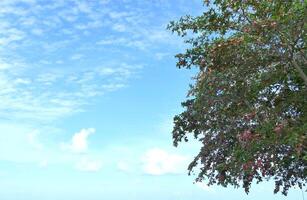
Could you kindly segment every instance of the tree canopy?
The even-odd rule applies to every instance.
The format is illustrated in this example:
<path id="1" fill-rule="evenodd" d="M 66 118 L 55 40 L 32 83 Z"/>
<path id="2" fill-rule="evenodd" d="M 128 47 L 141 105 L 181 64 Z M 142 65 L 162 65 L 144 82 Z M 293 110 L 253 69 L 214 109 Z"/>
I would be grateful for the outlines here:
<path id="1" fill-rule="evenodd" d="M 176 54 L 178 68 L 189 68 L 194 67 L 198 69 L 194 82 L 191 86 L 186 101 L 182 103 L 185 111 L 174 117 L 173 141 L 175 146 L 184 141 L 188 141 L 190 134 L 203 143 L 202 147 L 188 168 L 192 172 L 199 169 L 196 181 L 208 181 L 209 186 L 215 184 L 225 186 L 243 187 L 248 194 L 252 182 L 260 182 L 271 179 L 275 181 L 274 194 L 280 191 L 286 196 L 289 189 L 294 186 L 302 187 L 306 184 L 307 166 L 307 62 L 306 37 L 307 1 L 301 0 L 217 0 L 213 1 L 204 1 L 204 12 L 199 16 L 185 16 L 169 23 L 168 29 L 187 39 L 184 41 L 189 44 L 189 48 L 183 53 Z"/>

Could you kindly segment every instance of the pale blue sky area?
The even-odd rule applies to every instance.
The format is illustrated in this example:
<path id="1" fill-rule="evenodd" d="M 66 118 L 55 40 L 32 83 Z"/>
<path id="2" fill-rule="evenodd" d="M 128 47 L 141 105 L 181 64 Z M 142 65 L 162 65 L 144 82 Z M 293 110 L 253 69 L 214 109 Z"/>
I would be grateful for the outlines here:
<path id="1" fill-rule="evenodd" d="M 211 199 L 226 200 L 286 199 L 280 195 L 272 195 L 272 183 L 262 184 L 253 188 L 248 196 L 242 190 L 226 189 L 214 186 L 209 188 L 204 184 L 193 184 L 193 176 L 188 176 L 186 169 L 189 162 L 197 152 L 200 146 L 195 140 L 174 149 L 171 136 L 172 117 L 181 111 L 180 102 L 184 100 L 193 72 L 189 70 L 180 70 L 176 68 L 174 55 L 182 51 L 186 48 L 181 39 L 166 30 L 167 23 L 186 14 L 198 15 L 205 9 L 199 0 L 0 0 L 0 200 L 124 200 L 170 200 Z M 301 199 L 301 190 L 291 190 L 287 199 Z"/>

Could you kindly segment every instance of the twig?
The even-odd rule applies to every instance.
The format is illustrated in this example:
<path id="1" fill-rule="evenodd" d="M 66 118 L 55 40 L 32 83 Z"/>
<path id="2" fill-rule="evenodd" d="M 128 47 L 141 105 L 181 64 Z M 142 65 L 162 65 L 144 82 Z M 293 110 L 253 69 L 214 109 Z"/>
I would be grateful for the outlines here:
<path id="1" fill-rule="evenodd" d="M 291 62 L 294 66 L 298 72 L 300 76 L 304 81 L 304 82 L 307 87 L 307 77 L 303 70 L 301 68 L 295 60 L 292 60 Z"/>

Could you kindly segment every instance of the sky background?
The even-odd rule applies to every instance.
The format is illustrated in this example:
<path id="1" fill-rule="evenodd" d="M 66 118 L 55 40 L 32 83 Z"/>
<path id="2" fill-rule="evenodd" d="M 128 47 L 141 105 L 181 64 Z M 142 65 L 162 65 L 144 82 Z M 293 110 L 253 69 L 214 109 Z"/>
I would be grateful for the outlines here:
<path id="1" fill-rule="evenodd" d="M 195 140 L 181 145 L 177 148 L 173 148 L 171 134 L 173 116 L 181 111 L 180 103 L 186 96 L 189 83 L 193 83 L 193 70 L 180 70 L 176 68 L 174 55 L 182 51 L 186 48 L 181 39 L 166 30 L 168 22 L 187 14 L 197 15 L 204 11 L 201 0 L 0 0 L 0 200 L 7 200 L 123 200 L 168 200 L 209 199 L 230 200 L 245 199 L 250 200 L 267 199 L 302 199 L 301 190 L 290 190 L 287 198 L 279 194 L 273 195 L 273 184 L 269 182 L 254 186 L 248 196 L 241 190 L 227 189 L 214 186 L 209 188 L 204 184 L 193 184 L 194 176 L 188 176 L 186 169 L 189 162 L 198 151 L 200 146 Z"/>

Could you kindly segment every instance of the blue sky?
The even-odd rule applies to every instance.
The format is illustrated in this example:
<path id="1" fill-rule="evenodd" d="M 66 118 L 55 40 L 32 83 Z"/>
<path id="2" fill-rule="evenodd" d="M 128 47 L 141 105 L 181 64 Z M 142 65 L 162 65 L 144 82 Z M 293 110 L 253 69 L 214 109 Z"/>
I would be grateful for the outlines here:
<path id="1" fill-rule="evenodd" d="M 200 14 L 204 9 L 200 0 L 34 0 L 0 0 L 0 170 L 0 200 L 84 200 L 119 200 L 126 199 L 130 200 L 209 199 L 286 199 L 280 195 L 272 195 L 272 183 L 265 183 L 252 188 L 250 195 L 246 196 L 242 189 L 236 190 L 230 188 L 208 187 L 204 184 L 193 184 L 193 176 L 187 176 L 186 167 L 200 147 L 196 140 L 174 149 L 171 138 L 172 116 L 181 111 L 180 102 L 184 100 L 193 71 L 176 69 L 174 55 L 186 48 L 181 39 L 173 35 L 165 29 L 168 22 L 186 14 Z M 291 190 L 287 199 L 299 199 L 302 195 L 300 190 Z"/>

